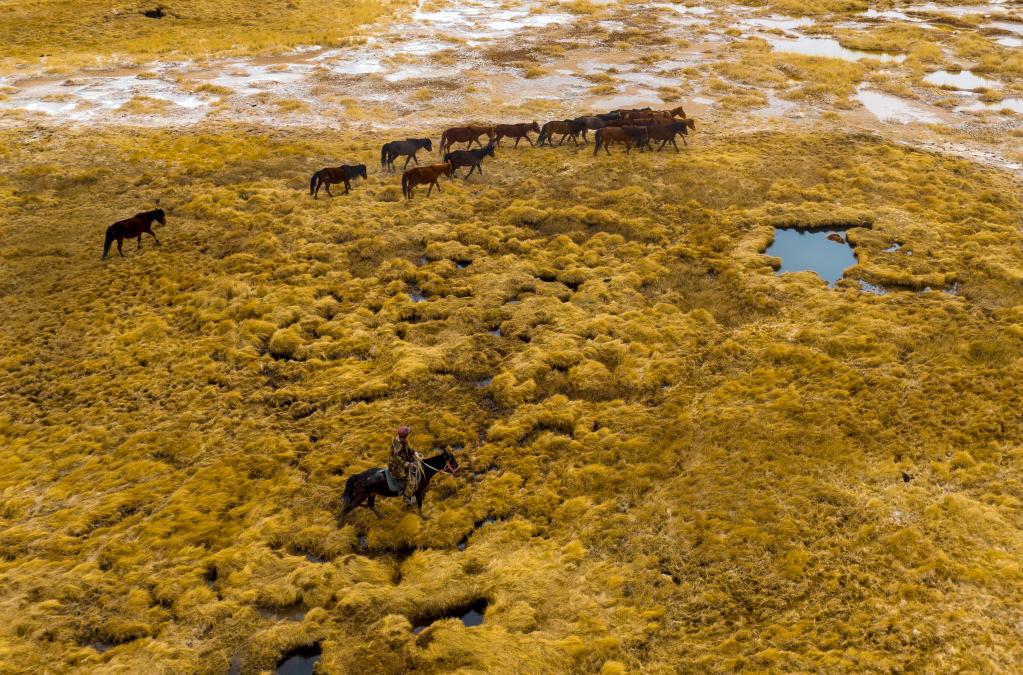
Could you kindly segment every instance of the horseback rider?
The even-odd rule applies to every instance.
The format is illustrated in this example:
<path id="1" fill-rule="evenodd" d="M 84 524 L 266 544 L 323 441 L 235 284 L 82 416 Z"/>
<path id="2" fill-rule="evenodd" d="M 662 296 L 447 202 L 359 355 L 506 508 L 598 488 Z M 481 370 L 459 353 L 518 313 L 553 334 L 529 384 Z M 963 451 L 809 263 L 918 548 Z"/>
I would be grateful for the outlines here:
<path id="1" fill-rule="evenodd" d="M 409 426 L 403 425 L 398 428 L 396 437 L 391 441 L 388 470 L 393 478 L 404 483 L 403 494 L 406 505 L 415 506 L 415 497 L 422 472 L 420 466 L 420 457 L 407 440 L 411 430 Z"/>

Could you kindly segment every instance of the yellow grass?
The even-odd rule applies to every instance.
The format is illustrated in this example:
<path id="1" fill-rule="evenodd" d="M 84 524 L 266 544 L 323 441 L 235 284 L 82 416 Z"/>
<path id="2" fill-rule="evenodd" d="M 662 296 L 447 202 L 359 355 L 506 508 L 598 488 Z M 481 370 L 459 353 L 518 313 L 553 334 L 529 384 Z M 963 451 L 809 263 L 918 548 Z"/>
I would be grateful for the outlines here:
<path id="1" fill-rule="evenodd" d="M 375 170 L 382 137 L 221 127 L 183 131 L 112 129 L 32 136 L 0 133 L 0 257 L 0 612 L 0 670 L 7 671 L 225 672 L 234 658 L 246 674 L 268 670 L 291 647 L 319 642 L 324 672 L 591 672 L 1015 670 L 1023 660 L 1018 624 L 1023 577 L 1020 503 L 1023 270 L 1018 191 L 1007 176 L 863 135 L 696 132 L 690 152 L 592 158 L 590 148 L 500 149 L 482 179 L 444 181 L 442 195 L 401 202 L 396 177 Z M 464 477 L 436 479 L 422 521 L 385 501 L 383 522 L 362 509 L 339 531 L 335 520 L 346 475 L 384 462 L 390 433 L 399 422 L 411 423 L 418 449 L 466 444 Z M 850 274 L 913 289 L 960 281 L 962 296 L 907 290 L 880 297 L 827 287 L 810 273 L 775 276 L 763 251 L 775 226 L 836 222 L 870 225 L 849 231 L 861 262 Z M 126 258 L 99 261 L 105 225 L 158 202 L 169 213 L 160 248 L 126 242 Z M 306 193 L 310 172 L 340 158 L 371 166 L 349 196 L 313 201 Z M 481 598 L 490 601 L 482 627 L 442 619 L 416 637 L 410 627 Z M 308 610 L 299 622 L 274 618 L 298 605 Z M 883 252 L 895 240 L 913 256 Z"/>

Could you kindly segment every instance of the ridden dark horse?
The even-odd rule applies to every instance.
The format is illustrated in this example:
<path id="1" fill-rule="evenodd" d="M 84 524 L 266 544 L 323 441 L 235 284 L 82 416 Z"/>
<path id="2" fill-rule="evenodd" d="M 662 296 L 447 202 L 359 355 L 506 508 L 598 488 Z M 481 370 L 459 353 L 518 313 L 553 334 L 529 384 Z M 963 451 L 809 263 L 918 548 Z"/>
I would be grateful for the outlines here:
<path id="1" fill-rule="evenodd" d="M 327 194 L 332 197 L 330 185 L 344 182 L 345 194 L 349 193 L 352 179 L 360 177 L 367 179 L 366 165 L 344 165 L 337 167 L 329 167 L 321 169 L 313 174 L 310 184 L 310 195 L 316 198 L 321 187 L 325 187 Z"/>
<path id="2" fill-rule="evenodd" d="M 338 522 L 340 527 L 344 526 L 347 514 L 354 509 L 365 504 L 378 518 L 383 518 L 375 506 L 375 497 L 397 497 L 401 494 L 389 488 L 383 468 L 373 468 L 354 475 L 348 478 L 343 494 L 341 511 Z M 445 448 L 440 454 L 423 460 L 421 464 L 423 473 L 415 495 L 418 513 L 421 517 L 424 497 L 431 479 L 438 473 L 446 473 L 450 475 L 456 475 L 459 469 L 458 461 L 449 449 Z"/>
<path id="3" fill-rule="evenodd" d="M 404 172 L 401 180 L 402 192 L 406 199 L 412 199 L 415 185 L 429 184 L 428 197 L 435 185 L 441 191 L 438 180 L 441 175 L 453 176 L 453 170 L 449 161 L 440 164 L 423 167 L 415 167 Z"/>
<path id="4" fill-rule="evenodd" d="M 381 168 L 384 169 L 394 170 L 394 161 L 400 156 L 407 156 L 403 166 L 403 170 L 407 169 L 407 165 L 411 159 L 418 166 L 418 160 L 415 155 L 420 149 L 424 149 L 429 152 L 432 152 L 432 141 L 428 138 L 410 138 L 403 141 L 392 141 L 382 146 L 381 153 Z"/>
<path id="5" fill-rule="evenodd" d="M 139 213 L 130 218 L 116 222 L 107 228 L 106 233 L 102 258 L 106 259 L 112 244 L 116 239 L 118 252 L 123 258 L 122 243 L 125 238 L 137 237 L 138 242 L 137 249 L 141 249 L 141 237 L 144 232 L 151 235 L 159 246 L 160 242 L 151 228 L 152 222 L 156 221 L 162 225 L 166 225 L 164 210 L 158 209 Z"/>
<path id="6" fill-rule="evenodd" d="M 482 176 L 482 172 L 481 163 L 486 156 L 495 157 L 494 150 L 496 143 L 492 141 L 482 148 L 473 150 L 460 150 L 451 152 L 444 155 L 444 161 L 449 163 L 452 168 L 452 175 L 457 168 L 466 166 L 470 167 L 470 171 L 463 177 L 466 179 L 477 169 Z"/>

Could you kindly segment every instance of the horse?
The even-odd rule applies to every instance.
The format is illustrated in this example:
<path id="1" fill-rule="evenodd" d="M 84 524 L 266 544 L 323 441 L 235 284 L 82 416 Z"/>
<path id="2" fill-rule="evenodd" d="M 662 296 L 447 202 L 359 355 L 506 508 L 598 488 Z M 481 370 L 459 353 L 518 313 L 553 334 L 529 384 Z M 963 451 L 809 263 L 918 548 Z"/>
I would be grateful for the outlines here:
<path id="1" fill-rule="evenodd" d="M 440 152 L 443 153 L 451 147 L 452 143 L 461 142 L 467 142 L 469 148 L 475 141 L 481 148 L 484 145 L 479 141 L 479 137 L 485 134 L 491 142 L 494 140 L 496 135 L 495 128 L 490 125 L 470 125 L 470 126 L 450 128 L 444 131 L 441 137 L 440 148 Z"/>
<path id="2" fill-rule="evenodd" d="M 360 164 L 358 165 L 344 165 L 336 167 L 329 167 L 321 169 L 313 174 L 310 183 L 310 195 L 316 198 L 321 187 L 325 187 L 327 194 L 331 197 L 330 185 L 344 182 L 345 194 L 349 193 L 351 185 L 350 181 L 361 176 L 363 179 L 367 179 L 366 165 Z"/>
<path id="3" fill-rule="evenodd" d="M 552 137 L 554 133 L 563 134 L 558 144 L 560 146 L 567 137 L 571 137 L 576 145 L 578 145 L 577 137 L 581 133 L 585 131 L 585 126 L 580 122 L 576 120 L 558 120 L 545 123 L 542 128 L 536 145 L 542 146 L 546 142 L 553 146 Z"/>
<path id="4" fill-rule="evenodd" d="M 668 124 L 659 124 L 647 127 L 649 139 L 662 141 L 657 150 L 659 151 L 663 149 L 666 143 L 670 142 L 674 147 L 676 152 L 680 152 L 674 139 L 676 135 L 681 135 L 683 139 L 684 145 L 687 145 L 686 139 L 687 129 L 691 129 L 695 130 L 695 121 L 691 118 L 687 118 L 680 121 L 672 122 Z"/>
<path id="5" fill-rule="evenodd" d="M 642 153 L 644 146 L 649 142 L 648 128 L 643 126 L 631 126 L 613 127 L 609 126 L 595 132 L 595 143 L 594 156 L 602 146 L 610 156 L 608 145 L 612 142 L 621 142 L 625 144 L 627 154 L 633 145 L 637 145 Z"/>
<path id="6" fill-rule="evenodd" d="M 583 116 L 575 119 L 574 121 L 583 125 L 582 132 L 584 142 L 588 141 L 587 131 L 591 129 L 595 131 L 609 125 L 612 120 L 606 120 L 599 116 Z"/>
<path id="7" fill-rule="evenodd" d="M 407 156 L 402 169 L 406 170 L 409 160 L 413 160 L 418 165 L 416 154 L 419 150 L 425 148 L 428 152 L 432 152 L 432 141 L 428 138 L 409 138 L 403 141 L 393 141 L 383 145 L 381 151 L 381 166 L 382 170 L 394 170 L 394 160 L 403 155 Z"/>
<path id="8" fill-rule="evenodd" d="M 389 488 L 383 468 L 373 468 L 351 476 L 347 480 L 343 494 L 341 512 L 338 519 L 338 527 L 344 527 L 347 514 L 354 509 L 365 504 L 378 518 L 383 518 L 375 506 L 375 497 L 397 497 L 401 494 Z M 436 473 L 445 473 L 455 476 L 460 468 L 457 459 L 446 447 L 440 454 L 421 461 L 422 475 L 415 495 L 418 513 L 422 517 L 422 506 L 424 497 L 430 481 Z"/>
<path id="9" fill-rule="evenodd" d="M 487 145 L 480 149 L 455 151 L 445 154 L 443 159 L 451 165 L 452 169 L 452 176 L 457 168 L 466 166 L 470 167 L 470 171 L 463 177 L 466 179 L 477 169 L 482 176 L 481 163 L 486 156 L 495 157 L 494 150 L 496 143 L 492 141 Z"/>
<path id="10" fill-rule="evenodd" d="M 533 147 L 533 143 L 529 135 L 530 130 L 540 133 L 541 129 L 537 122 L 533 121 L 532 123 L 505 124 L 495 125 L 496 141 L 498 146 L 502 138 L 506 137 L 511 138 L 515 138 L 515 143 L 513 147 L 517 147 L 520 140 L 524 137 Z"/>
<path id="11" fill-rule="evenodd" d="M 441 175 L 446 175 L 453 178 L 453 171 L 451 163 L 445 161 L 444 163 L 425 167 L 415 167 L 404 172 L 401 181 L 403 195 L 408 199 L 412 199 L 414 187 L 417 185 L 429 184 L 428 197 L 432 191 L 432 187 L 435 185 L 440 193 L 441 189 L 438 180 Z"/>
<path id="12" fill-rule="evenodd" d="M 144 232 L 151 235 L 159 246 L 160 242 L 151 228 L 152 222 L 156 221 L 162 225 L 166 225 L 165 214 L 162 209 L 158 208 L 154 210 L 139 213 L 130 218 L 116 222 L 108 227 L 106 232 L 102 259 L 107 259 L 112 242 L 116 239 L 118 252 L 123 258 L 122 243 L 125 238 L 137 237 L 138 244 L 136 249 L 141 249 L 141 237 Z"/>

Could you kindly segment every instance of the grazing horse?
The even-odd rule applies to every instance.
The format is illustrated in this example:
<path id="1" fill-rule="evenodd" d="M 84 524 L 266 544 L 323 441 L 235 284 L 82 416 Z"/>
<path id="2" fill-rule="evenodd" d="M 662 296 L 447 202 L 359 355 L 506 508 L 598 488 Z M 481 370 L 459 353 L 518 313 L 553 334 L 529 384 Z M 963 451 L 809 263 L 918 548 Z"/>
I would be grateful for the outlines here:
<path id="1" fill-rule="evenodd" d="M 444 131 L 441 137 L 440 148 L 440 152 L 443 153 L 450 148 L 453 143 L 460 142 L 464 142 L 468 143 L 468 148 L 475 142 L 482 148 L 483 144 L 479 141 L 479 137 L 485 134 L 491 142 L 494 140 L 496 135 L 495 128 L 490 125 L 468 126 L 450 128 Z"/>
<path id="2" fill-rule="evenodd" d="M 310 183 L 310 195 L 316 198 L 321 187 L 325 187 L 327 194 L 331 197 L 330 185 L 344 182 L 345 194 L 349 193 L 351 185 L 351 180 L 360 177 L 367 179 L 366 165 L 362 164 L 357 165 L 344 165 L 336 167 L 329 167 L 321 169 L 313 174 Z"/>
<path id="3" fill-rule="evenodd" d="M 641 126 L 609 126 L 595 131 L 595 142 L 594 156 L 602 146 L 610 156 L 609 145 L 613 142 L 621 142 L 625 144 L 627 154 L 633 145 L 637 145 L 642 153 L 644 146 L 649 142 L 648 128 Z"/>
<path id="4" fill-rule="evenodd" d="M 158 209 L 139 213 L 130 218 L 116 222 L 108 227 L 106 232 L 102 259 L 106 259 L 112 244 L 116 239 L 118 252 L 123 258 L 122 243 L 125 238 L 137 237 L 138 242 L 137 249 L 141 249 L 141 237 L 144 232 L 151 235 L 159 246 L 160 242 L 151 228 L 152 222 L 156 221 L 163 225 L 166 225 L 164 210 Z"/>
<path id="5" fill-rule="evenodd" d="M 496 140 L 496 144 L 499 145 L 501 139 L 505 137 L 516 139 L 513 147 L 517 147 L 520 140 L 524 137 L 533 147 L 533 143 L 529 135 L 530 130 L 540 133 L 541 129 L 537 122 L 533 121 L 532 123 L 505 124 L 495 125 Z"/>
<path id="6" fill-rule="evenodd" d="M 691 129 L 695 130 L 695 121 L 691 118 L 687 118 L 680 121 L 672 122 L 668 124 L 658 124 L 647 127 L 650 140 L 658 140 L 662 141 L 657 150 L 659 151 L 663 149 L 666 143 L 670 142 L 678 153 L 679 149 L 675 141 L 675 135 L 681 135 L 685 146 L 687 144 L 686 139 L 687 129 Z"/>
<path id="7" fill-rule="evenodd" d="M 347 480 L 343 494 L 341 511 L 338 521 L 338 527 L 344 527 L 347 514 L 355 508 L 364 505 L 372 511 L 378 518 L 383 518 L 375 506 L 375 497 L 397 497 L 401 494 L 389 488 L 383 468 L 373 468 L 351 476 Z M 422 473 L 415 496 L 418 513 L 422 517 L 422 506 L 425 494 L 431 479 L 436 473 L 446 473 L 453 476 L 457 474 L 459 467 L 458 461 L 449 449 L 445 448 L 439 455 L 421 461 Z"/>
<path id="8" fill-rule="evenodd" d="M 417 185 L 429 184 L 427 198 L 432 191 L 432 187 L 437 186 L 439 193 L 441 190 L 438 180 L 441 175 L 446 175 L 453 178 L 453 171 L 451 163 L 445 161 L 444 163 L 423 167 L 415 167 L 404 172 L 401 180 L 403 196 L 407 199 L 412 200 L 414 188 Z"/>
<path id="9" fill-rule="evenodd" d="M 451 152 L 444 155 L 443 160 L 450 164 L 452 169 L 452 176 L 457 168 L 466 166 L 470 167 L 470 171 L 463 177 L 466 179 L 477 169 L 482 176 L 481 163 L 486 156 L 495 157 L 494 150 L 496 143 L 492 141 L 487 145 L 480 149 L 468 150 L 460 150 Z"/>
<path id="10" fill-rule="evenodd" d="M 407 169 L 407 165 L 410 159 L 418 165 L 416 154 L 419 150 L 425 148 L 427 152 L 432 152 L 432 141 L 428 138 L 410 138 L 403 141 L 392 141 L 382 146 L 381 153 L 381 168 L 384 170 L 394 170 L 394 160 L 401 156 L 407 156 L 403 166 L 403 170 Z"/>
<path id="11" fill-rule="evenodd" d="M 537 145 L 541 146 L 546 142 L 553 146 L 552 138 L 553 134 L 557 133 L 562 135 L 558 145 L 561 145 L 567 137 L 571 137 L 574 143 L 578 145 L 577 136 L 585 131 L 585 125 L 577 120 L 557 120 L 545 123 L 542 128 L 538 140 Z"/>

